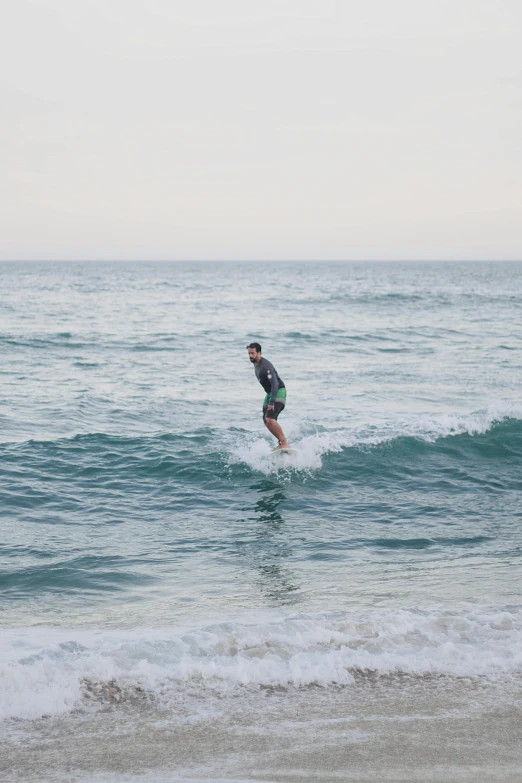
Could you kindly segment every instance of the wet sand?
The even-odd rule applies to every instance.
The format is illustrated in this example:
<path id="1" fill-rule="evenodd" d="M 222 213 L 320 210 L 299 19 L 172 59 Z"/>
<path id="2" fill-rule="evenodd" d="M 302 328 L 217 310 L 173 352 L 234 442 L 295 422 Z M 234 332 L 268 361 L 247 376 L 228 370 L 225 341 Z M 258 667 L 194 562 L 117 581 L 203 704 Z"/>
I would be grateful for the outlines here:
<path id="1" fill-rule="evenodd" d="M 375 679 L 361 678 L 355 685 L 342 688 L 268 689 L 244 692 L 240 695 L 185 693 L 174 699 L 171 693 L 162 705 L 143 694 L 112 694 L 106 689 L 97 702 L 64 720 L 53 718 L 9 724 L 1 743 L 0 779 L 22 783 L 134 783 L 166 783 L 170 781 L 251 781 L 299 783 L 350 781 L 408 783 L 435 781 L 483 781 L 490 783 L 518 783 L 522 778 L 522 690 L 520 686 L 444 678 L 418 679 L 396 677 Z"/>

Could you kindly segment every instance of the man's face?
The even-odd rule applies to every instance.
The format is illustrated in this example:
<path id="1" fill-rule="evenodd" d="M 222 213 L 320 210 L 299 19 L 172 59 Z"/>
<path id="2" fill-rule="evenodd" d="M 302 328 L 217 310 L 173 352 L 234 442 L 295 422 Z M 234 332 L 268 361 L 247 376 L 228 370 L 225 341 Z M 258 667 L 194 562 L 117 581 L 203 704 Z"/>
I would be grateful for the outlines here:
<path id="1" fill-rule="evenodd" d="M 252 363 L 258 363 L 259 360 L 261 356 L 261 353 L 259 352 L 254 348 L 248 348 L 248 354 L 249 358 Z"/>

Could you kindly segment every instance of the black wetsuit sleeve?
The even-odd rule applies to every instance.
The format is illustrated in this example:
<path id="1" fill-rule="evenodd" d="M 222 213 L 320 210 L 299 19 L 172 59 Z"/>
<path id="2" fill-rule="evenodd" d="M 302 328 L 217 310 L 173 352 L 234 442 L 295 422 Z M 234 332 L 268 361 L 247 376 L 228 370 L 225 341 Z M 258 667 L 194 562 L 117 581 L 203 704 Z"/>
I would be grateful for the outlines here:
<path id="1" fill-rule="evenodd" d="M 279 379 L 274 367 L 268 360 L 265 360 L 265 364 L 267 376 L 271 387 L 269 405 L 274 405 L 276 400 L 277 394 L 279 387 Z"/>

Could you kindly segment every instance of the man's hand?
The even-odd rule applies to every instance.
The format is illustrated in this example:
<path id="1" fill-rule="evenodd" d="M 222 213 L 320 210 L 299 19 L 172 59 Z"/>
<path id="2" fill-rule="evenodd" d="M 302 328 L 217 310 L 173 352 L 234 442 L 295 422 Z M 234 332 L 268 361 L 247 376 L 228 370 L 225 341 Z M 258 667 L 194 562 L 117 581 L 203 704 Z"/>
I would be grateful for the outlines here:
<path id="1" fill-rule="evenodd" d="M 267 408 L 268 411 L 273 411 L 275 406 L 273 404 L 271 405 L 269 404 Z"/>

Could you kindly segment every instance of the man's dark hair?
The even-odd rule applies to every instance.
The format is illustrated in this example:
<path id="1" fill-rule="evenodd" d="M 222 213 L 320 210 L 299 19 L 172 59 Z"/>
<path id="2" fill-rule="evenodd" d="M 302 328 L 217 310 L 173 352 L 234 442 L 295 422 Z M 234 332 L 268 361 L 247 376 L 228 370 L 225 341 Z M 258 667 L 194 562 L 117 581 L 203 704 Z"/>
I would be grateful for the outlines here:
<path id="1" fill-rule="evenodd" d="M 262 352 L 261 345 L 257 342 L 251 342 L 247 347 L 247 349 L 254 349 L 258 352 L 260 353 Z"/>

